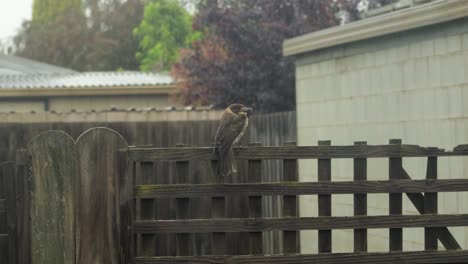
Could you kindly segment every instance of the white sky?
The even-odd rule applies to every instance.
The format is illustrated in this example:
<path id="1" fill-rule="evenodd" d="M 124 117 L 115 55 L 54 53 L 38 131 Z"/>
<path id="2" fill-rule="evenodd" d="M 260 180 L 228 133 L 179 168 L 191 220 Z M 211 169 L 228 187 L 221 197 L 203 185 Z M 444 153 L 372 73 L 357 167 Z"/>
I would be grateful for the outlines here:
<path id="1" fill-rule="evenodd" d="M 7 38 L 13 37 L 21 26 L 22 22 L 31 18 L 32 12 L 32 8 L 33 0 L 0 0 L 0 40 L 3 40 Z"/>

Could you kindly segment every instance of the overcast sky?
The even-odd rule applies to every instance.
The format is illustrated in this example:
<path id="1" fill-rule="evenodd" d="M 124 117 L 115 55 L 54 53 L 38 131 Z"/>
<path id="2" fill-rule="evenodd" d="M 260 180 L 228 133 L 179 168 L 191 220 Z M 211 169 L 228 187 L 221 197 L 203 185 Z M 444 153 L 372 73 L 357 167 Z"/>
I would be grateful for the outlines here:
<path id="1" fill-rule="evenodd" d="M 21 26 L 22 22 L 31 18 L 32 12 L 32 6 L 33 0 L 0 0 L 0 39 L 8 38 L 14 36 L 16 32 Z"/>

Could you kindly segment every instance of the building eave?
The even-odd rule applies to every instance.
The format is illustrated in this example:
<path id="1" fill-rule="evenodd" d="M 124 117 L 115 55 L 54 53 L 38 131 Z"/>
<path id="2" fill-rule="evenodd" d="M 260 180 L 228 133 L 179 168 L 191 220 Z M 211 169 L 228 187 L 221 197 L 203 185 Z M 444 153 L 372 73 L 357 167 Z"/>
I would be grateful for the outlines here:
<path id="1" fill-rule="evenodd" d="M 179 92 L 175 85 L 159 85 L 157 86 L 113 86 L 91 87 L 72 87 L 74 88 L 66 87 L 42 88 L 0 88 L 0 98 L 25 97 L 63 97 L 86 96 L 113 96 L 136 95 L 167 95 Z"/>
<path id="2" fill-rule="evenodd" d="M 468 1 L 464 0 L 439 0 L 411 8 L 404 9 L 379 16 L 365 19 L 342 26 L 338 26 L 323 30 L 288 39 L 283 42 L 283 55 L 286 56 L 296 55 L 320 49 L 370 38 L 413 29 L 434 24 L 445 22 L 468 16 Z"/>

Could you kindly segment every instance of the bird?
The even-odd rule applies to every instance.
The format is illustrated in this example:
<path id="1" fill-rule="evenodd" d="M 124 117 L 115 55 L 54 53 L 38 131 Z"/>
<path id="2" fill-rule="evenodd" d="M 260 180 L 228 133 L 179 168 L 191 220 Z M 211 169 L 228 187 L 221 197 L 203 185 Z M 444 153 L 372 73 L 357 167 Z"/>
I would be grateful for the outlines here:
<path id="1" fill-rule="evenodd" d="M 232 148 L 233 145 L 237 145 L 244 134 L 248 125 L 248 114 L 254 110 L 241 104 L 236 103 L 228 106 L 224 111 L 221 117 L 220 123 L 216 133 L 214 151 L 217 156 L 218 160 L 216 168 L 216 174 L 219 176 L 226 177 L 237 173 L 237 166 L 234 158 L 234 154 Z"/>

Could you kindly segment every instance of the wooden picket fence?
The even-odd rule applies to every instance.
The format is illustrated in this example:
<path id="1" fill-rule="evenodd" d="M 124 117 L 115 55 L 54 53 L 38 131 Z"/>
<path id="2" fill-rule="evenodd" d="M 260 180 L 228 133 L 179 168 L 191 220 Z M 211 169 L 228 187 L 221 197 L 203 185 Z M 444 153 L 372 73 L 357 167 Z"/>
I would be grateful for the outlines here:
<path id="1" fill-rule="evenodd" d="M 0 263 L 10 264 L 23 263 L 27 263 L 26 259 L 29 253 L 29 227 L 28 220 L 29 212 L 27 212 L 29 199 L 28 176 L 30 173 L 27 166 L 25 151 L 20 149 L 16 153 L 16 161 L 0 163 Z"/>
<path id="2" fill-rule="evenodd" d="M 401 144 L 401 140 L 391 140 L 389 145 L 366 145 L 364 141 L 347 146 L 332 146 L 329 141 L 320 141 L 317 146 L 299 147 L 291 143 L 276 148 L 254 144 L 236 149 L 237 162 L 246 165 L 237 178 L 200 177 L 197 168 L 215 165 L 216 161 L 211 147 L 192 147 L 181 145 L 171 148 L 129 147 L 121 135 L 107 128 L 94 128 L 83 133 L 76 141 L 64 132 L 52 131 L 42 133 L 32 140 L 27 149 L 18 151 L 16 162 L 1 163 L 0 178 L 4 183 L 0 189 L 0 213 L 6 214 L 6 221 L 0 222 L 0 245 L 0 263 L 21 264 L 69 263 L 74 264 L 103 263 L 288 263 L 468 263 L 468 250 L 462 249 L 447 227 L 468 225 L 468 214 L 437 214 L 438 192 L 457 192 L 468 191 L 468 179 L 437 179 L 438 157 L 468 156 L 468 146 L 460 145 L 451 151 Z M 423 227 L 425 231 L 425 251 L 403 252 L 402 228 Z M 389 252 L 368 253 L 367 230 L 373 228 L 389 228 Z M 354 253 L 333 253 L 332 230 L 354 229 Z M 332 194 L 354 194 L 354 216 L 338 217 L 331 215 Z M 333 159 L 352 159 L 354 163 L 354 181 L 332 182 L 331 164 Z M 372 158 L 387 158 L 389 162 L 389 179 L 385 181 L 367 181 L 367 161 Z M 367 216 L 367 193 L 383 193 L 389 195 L 389 215 Z M 412 180 L 401 164 L 405 157 L 427 157 L 426 180 Z M 318 163 L 318 182 L 298 182 L 298 163 L 299 159 L 316 159 Z M 266 183 L 261 180 L 262 164 L 266 160 L 281 160 L 282 182 Z M 300 254 L 300 230 L 318 230 L 318 254 Z M 262 196 L 282 196 L 283 216 L 272 218 L 262 216 Z M 298 195 L 318 195 L 318 217 L 299 217 Z M 266 232 L 282 232 L 282 252 L 278 254 L 265 254 Z M 421 215 L 402 215 L 402 194 L 407 196 Z M 438 240 L 447 250 L 438 250 Z M 197 177 L 210 180 L 199 183 Z"/>

